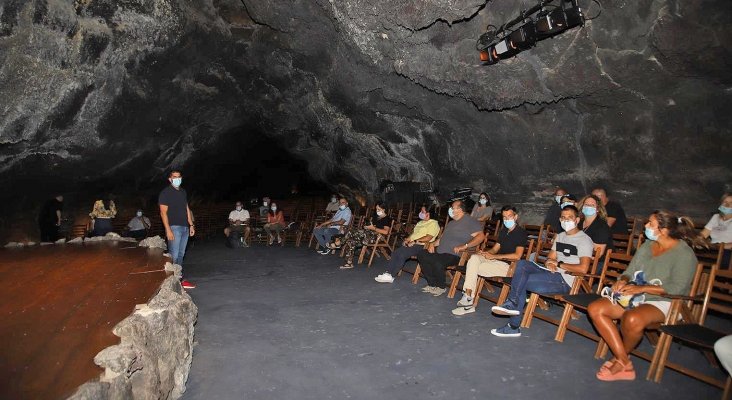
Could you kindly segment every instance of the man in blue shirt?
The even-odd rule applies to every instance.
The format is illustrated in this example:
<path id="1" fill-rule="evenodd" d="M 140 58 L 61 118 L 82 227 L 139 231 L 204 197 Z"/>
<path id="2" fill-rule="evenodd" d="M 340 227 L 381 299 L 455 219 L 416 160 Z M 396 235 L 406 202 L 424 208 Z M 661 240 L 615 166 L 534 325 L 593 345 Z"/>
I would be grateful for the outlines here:
<path id="1" fill-rule="evenodd" d="M 318 242 L 319 246 L 318 252 L 321 254 L 328 254 L 330 250 L 327 245 L 330 243 L 332 236 L 337 234 L 344 233 L 343 230 L 351 223 L 352 213 L 348 205 L 348 201 L 344 198 L 339 199 L 339 208 L 335 215 L 329 220 L 316 226 L 313 232 L 314 236 Z"/>

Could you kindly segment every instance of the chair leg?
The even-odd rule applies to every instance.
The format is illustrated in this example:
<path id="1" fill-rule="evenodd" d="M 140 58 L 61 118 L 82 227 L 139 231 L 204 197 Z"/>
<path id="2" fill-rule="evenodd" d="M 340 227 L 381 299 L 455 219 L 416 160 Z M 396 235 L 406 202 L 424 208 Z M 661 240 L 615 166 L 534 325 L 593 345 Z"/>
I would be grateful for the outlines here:
<path id="1" fill-rule="evenodd" d="M 573 305 L 565 302 L 563 314 L 559 324 L 557 330 L 555 337 L 555 341 L 563 342 L 567 329 L 567 327 L 570 322 L 571 317 L 574 309 Z"/>
<path id="2" fill-rule="evenodd" d="M 497 303 L 499 305 L 503 304 L 506 300 L 507 299 L 510 292 L 510 286 L 504 283 L 499 296 Z"/>
<path id="3" fill-rule="evenodd" d="M 596 351 L 594 357 L 597 359 L 604 359 L 606 355 L 608 350 L 608 346 L 607 345 L 601 337 L 596 347 Z"/>
<path id="4" fill-rule="evenodd" d="M 367 250 L 367 246 L 362 246 L 360 253 L 359 252 L 358 264 L 362 264 Z"/>
<path id="5" fill-rule="evenodd" d="M 456 292 L 457 286 L 462 275 L 461 271 L 455 271 L 448 293 L 447 297 L 450 298 L 454 298 Z"/>
<path id="6" fill-rule="evenodd" d="M 413 284 L 417 284 L 419 280 L 421 272 L 421 265 L 418 263 L 416 267 L 413 275 L 412 282 Z"/>
<path id="7" fill-rule="evenodd" d="M 371 250 L 371 254 L 369 258 L 369 262 L 367 266 L 367 268 L 370 268 L 371 265 L 374 259 L 374 258 L 377 254 L 377 248 L 375 247 Z"/>
<path id="8" fill-rule="evenodd" d="M 531 324 L 533 317 L 533 313 L 538 302 L 539 298 L 538 294 L 534 293 L 531 293 L 529 301 L 525 308 L 523 317 L 521 323 L 521 328 L 529 328 Z"/>
<path id="9" fill-rule="evenodd" d="M 652 364 L 648 374 L 650 376 L 653 372 L 653 381 L 658 384 L 661 381 L 670 350 L 673 341 L 670 335 L 663 334 L 656 348 L 652 362 L 655 362 L 655 365 Z"/>
<path id="10" fill-rule="evenodd" d="M 732 377 L 728 376 L 725 383 L 723 395 L 722 399 L 724 400 L 728 400 L 732 398 Z"/>
<path id="11" fill-rule="evenodd" d="M 486 282 L 484 278 L 480 276 L 479 276 L 477 281 L 475 293 L 472 294 L 473 298 L 473 307 L 477 307 L 478 303 L 480 299 L 480 294 Z"/>

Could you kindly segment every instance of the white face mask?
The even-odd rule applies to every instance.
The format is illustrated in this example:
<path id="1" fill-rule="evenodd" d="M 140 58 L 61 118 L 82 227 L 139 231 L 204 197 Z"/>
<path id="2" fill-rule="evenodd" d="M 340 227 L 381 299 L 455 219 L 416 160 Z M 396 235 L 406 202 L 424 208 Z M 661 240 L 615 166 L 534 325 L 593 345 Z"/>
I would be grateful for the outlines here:
<path id="1" fill-rule="evenodd" d="M 380 210 L 376 210 L 378 211 L 376 212 L 377 216 L 382 217 L 385 215 L 385 212 Z"/>
<path id="2" fill-rule="evenodd" d="M 338 200 L 334 197 L 332 198 L 331 199 L 331 203 L 334 203 Z"/>
<path id="3" fill-rule="evenodd" d="M 142 217 L 143 213 L 140 211 L 139 211 L 136 213 L 137 217 Z"/>
<path id="4" fill-rule="evenodd" d="M 243 210 L 242 209 L 242 206 L 236 206 L 236 210 L 239 211 Z"/>
<path id="5" fill-rule="evenodd" d="M 265 207 L 268 206 L 268 202 L 263 202 L 263 204 Z"/>
<path id="6" fill-rule="evenodd" d="M 486 205 L 487 203 L 487 199 L 481 198 L 479 201 L 480 204 L 482 205 Z"/>
<path id="7" fill-rule="evenodd" d="M 272 211 L 276 211 L 277 210 L 277 206 L 273 205 L 271 208 Z"/>
<path id="8" fill-rule="evenodd" d="M 557 195 L 554 197 L 556 202 L 559 204 L 560 204 L 561 200 L 561 198 L 564 196 L 562 195 Z"/>
<path id="9" fill-rule="evenodd" d="M 570 231 L 576 228 L 576 224 L 575 221 L 561 221 L 561 225 L 564 230 L 566 231 Z"/>

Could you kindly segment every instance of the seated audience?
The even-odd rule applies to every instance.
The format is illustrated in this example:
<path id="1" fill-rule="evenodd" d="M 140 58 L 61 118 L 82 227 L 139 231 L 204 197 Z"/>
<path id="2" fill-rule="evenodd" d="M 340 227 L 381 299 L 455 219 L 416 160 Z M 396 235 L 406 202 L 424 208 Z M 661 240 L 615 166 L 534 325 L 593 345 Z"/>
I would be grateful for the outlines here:
<path id="1" fill-rule="evenodd" d="M 594 188 L 591 193 L 599 198 L 606 209 L 607 215 L 607 223 L 611 228 L 611 233 L 619 233 L 626 234 L 628 233 L 627 220 L 626 214 L 621 205 L 617 202 L 609 200 L 606 190 L 603 188 Z"/>
<path id="2" fill-rule="evenodd" d="M 339 199 L 339 209 L 333 217 L 329 220 L 317 225 L 313 230 L 313 234 L 319 244 L 318 249 L 318 253 L 325 255 L 336 251 L 329 248 L 328 245 L 334 235 L 343 234 L 346 227 L 351 223 L 352 213 L 348 205 L 348 201 L 344 198 Z"/>
<path id="3" fill-rule="evenodd" d="M 493 247 L 486 251 L 480 251 L 471 256 L 467 264 L 462 297 L 457 303 L 459 307 L 451 311 L 455 315 L 464 315 L 475 311 L 474 300 L 478 295 L 476 289 L 478 277 L 507 276 L 510 263 L 521 259 L 528 243 L 528 233 L 518 225 L 518 214 L 516 208 L 510 205 L 505 205 L 501 211 L 503 226 L 499 232 L 498 241 Z"/>
<path id="4" fill-rule="evenodd" d="M 665 294 L 688 295 L 695 270 L 697 260 L 691 246 L 704 244 L 704 240 L 695 230 L 692 221 L 684 217 L 679 217 L 667 211 L 654 211 L 645 227 L 645 234 L 648 240 L 639 248 L 625 272 L 611 287 L 612 292 L 625 296 L 641 296 L 632 298 L 627 307 L 616 304 L 607 298 L 598 299 L 589 305 L 588 312 L 592 323 L 615 357 L 604 364 L 596 374 L 597 378 L 604 381 L 627 380 L 635 380 L 635 373 L 629 354 L 638 344 L 642 338 L 646 327 L 652 324 L 664 322 L 669 311 L 671 301 L 661 296 Z M 620 332 L 615 323 L 620 320 Z"/>
<path id="5" fill-rule="evenodd" d="M 273 202 L 267 215 L 267 222 L 264 226 L 264 229 L 268 236 L 268 245 L 272 245 L 274 241 L 274 236 L 273 231 L 276 235 L 278 244 L 282 244 L 280 233 L 286 226 L 283 211 L 278 209 L 277 204 Z"/>
<path id="6" fill-rule="evenodd" d="M 579 203 L 580 209 L 583 215 L 580 225 L 580 229 L 584 231 L 592 240 L 594 244 L 602 246 L 602 254 L 604 255 L 607 249 L 613 250 L 614 248 L 611 230 L 606 221 L 607 215 L 604 206 L 598 197 L 594 195 L 586 195 Z M 603 266 L 602 259 L 598 264 L 596 273 L 600 273 Z"/>
<path id="7" fill-rule="evenodd" d="M 225 235 L 227 238 L 226 246 L 232 247 L 231 239 L 237 239 L 241 237 L 244 245 L 247 246 L 251 231 L 250 224 L 250 212 L 243 207 L 243 203 L 241 201 L 237 201 L 235 205 L 235 209 L 229 213 L 228 220 L 229 225 L 224 230 Z M 236 233 L 238 237 L 232 237 L 232 233 Z"/>
<path id="8" fill-rule="evenodd" d="M 552 203 L 547 211 L 546 215 L 542 224 L 550 226 L 555 232 L 559 232 L 561 228 L 560 223 L 561 201 L 562 197 L 568 194 L 566 190 L 562 188 L 557 188 L 554 193 Z"/>
<path id="9" fill-rule="evenodd" d="M 722 196 L 721 203 L 718 209 L 719 213 L 714 214 L 705 226 L 701 233 L 703 237 L 711 240 L 711 243 L 720 244 L 725 248 L 720 268 L 728 268 L 732 267 L 730 257 L 732 250 L 732 193 L 726 193 Z"/>
<path id="10" fill-rule="evenodd" d="M 337 212 L 340 206 L 337 195 L 333 194 L 331 197 L 330 201 L 327 205 L 325 209 L 326 214 L 333 213 Z"/>
<path id="11" fill-rule="evenodd" d="M 59 239 L 59 229 L 62 220 L 63 200 L 63 195 L 58 195 L 53 198 L 45 202 L 38 216 L 38 222 L 41 233 L 41 242 L 54 242 Z"/>
<path id="12" fill-rule="evenodd" d="M 459 200 L 455 200 L 447 211 L 452 219 L 447 225 L 441 237 L 434 242 L 435 252 L 431 253 L 424 249 L 418 253 L 417 258 L 421 266 L 423 276 L 427 281 L 427 285 L 422 291 L 439 297 L 446 291 L 445 272 L 447 267 L 451 265 L 457 265 L 460 259 L 460 252 L 478 245 L 484 240 L 483 224 L 474 219 L 468 215 L 465 204 Z"/>
<path id="13" fill-rule="evenodd" d="M 128 236 L 139 240 L 143 239 L 147 237 L 147 233 L 151 226 L 149 218 L 143 215 L 143 211 L 140 209 L 138 209 L 135 216 L 129 222 L 127 226 L 128 232 Z"/>
<path id="14" fill-rule="evenodd" d="M 493 335 L 501 337 L 521 337 L 520 325 L 528 291 L 539 293 L 568 293 L 576 277 L 568 273 L 587 273 L 593 253 L 593 242 L 579 227 L 579 211 L 572 205 L 567 205 L 561 210 L 560 222 L 564 231 L 557 235 L 547 258 L 543 266 L 531 261 L 521 260 L 516 264 L 509 294 L 507 299 L 503 304 L 492 307 L 492 311 L 497 314 L 510 316 L 509 323 L 503 327 L 490 330 Z"/>
<path id="15" fill-rule="evenodd" d="M 116 216 L 116 209 L 114 201 L 110 200 L 97 200 L 93 207 L 93 211 L 89 215 L 91 218 L 92 227 L 91 231 L 93 236 L 103 236 L 113 231 L 111 219 Z"/>
<path id="16" fill-rule="evenodd" d="M 345 264 L 340 267 L 342 269 L 349 269 L 353 268 L 353 259 L 356 249 L 366 245 L 375 243 L 379 235 L 385 236 L 389 234 L 393 219 L 387 215 L 383 202 L 376 202 L 374 215 L 364 227 L 359 229 L 351 229 L 344 238 L 344 242 L 347 246 L 345 254 Z M 340 247 L 338 240 L 330 247 L 334 249 Z"/>
<path id="17" fill-rule="evenodd" d="M 416 256 L 423 250 L 425 245 L 434 241 L 437 237 L 440 231 L 439 223 L 435 220 L 430 218 L 430 213 L 426 206 L 422 206 L 418 215 L 420 220 L 415 226 L 411 235 L 405 238 L 401 247 L 397 248 L 391 255 L 391 259 L 387 262 L 387 271 L 375 277 L 376 281 L 382 283 L 392 283 L 395 277 L 410 258 Z"/>
<path id="18" fill-rule="evenodd" d="M 474 206 L 470 216 L 477 220 L 481 222 L 490 221 L 493 215 L 493 208 L 491 204 L 490 197 L 484 192 L 480 194 L 478 202 Z"/>

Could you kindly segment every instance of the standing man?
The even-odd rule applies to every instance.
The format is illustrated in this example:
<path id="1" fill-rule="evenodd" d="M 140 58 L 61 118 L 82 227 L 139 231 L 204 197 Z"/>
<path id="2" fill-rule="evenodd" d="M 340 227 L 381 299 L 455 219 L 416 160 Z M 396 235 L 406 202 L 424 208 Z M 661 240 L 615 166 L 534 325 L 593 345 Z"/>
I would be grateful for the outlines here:
<path id="1" fill-rule="evenodd" d="M 185 251 L 189 236 L 194 236 L 195 232 L 195 228 L 191 211 L 187 203 L 187 194 L 185 190 L 180 187 L 182 183 L 182 175 L 180 171 L 174 170 L 170 174 L 168 180 L 171 184 L 161 191 L 159 195 L 159 205 L 161 218 L 164 226 L 168 243 L 168 249 L 174 263 L 182 266 Z M 186 280 L 182 280 L 181 285 L 187 289 L 194 289 L 196 285 Z"/>
<path id="2" fill-rule="evenodd" d="M 38 221 L 41 234 L 41 242 L 54 242 L 58 240 L 59 228 L 61 224 L 61 214 L 63 207 L 63 195 L 58 195 L 53 198 L 48 200 L 43 206 L 38 216 Z"/>

